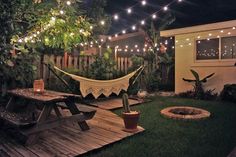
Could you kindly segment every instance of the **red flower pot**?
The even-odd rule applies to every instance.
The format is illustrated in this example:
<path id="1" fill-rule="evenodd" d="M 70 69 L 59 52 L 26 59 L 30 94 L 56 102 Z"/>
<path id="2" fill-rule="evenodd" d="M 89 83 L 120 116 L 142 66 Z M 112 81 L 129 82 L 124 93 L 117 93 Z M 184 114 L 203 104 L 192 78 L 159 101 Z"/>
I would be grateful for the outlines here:
<path id="1" fill-rule="evenodd" d="M 123 112 L 122 114 L 124 122 L 125 127 L 124 131 L 131 132 L 135 132 L 139 129 L 137 128 L 140 115 L 140 112 L 134 111 L 129 112 L 131 113 L 127 113 Z"/>

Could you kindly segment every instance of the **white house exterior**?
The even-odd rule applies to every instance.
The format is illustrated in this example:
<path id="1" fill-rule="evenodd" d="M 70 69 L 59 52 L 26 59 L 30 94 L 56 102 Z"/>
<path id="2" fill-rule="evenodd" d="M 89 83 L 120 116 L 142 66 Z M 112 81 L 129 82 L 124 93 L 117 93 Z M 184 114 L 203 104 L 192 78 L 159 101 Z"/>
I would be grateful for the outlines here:
<path id="1" fill-rule="evenodd" d="M 216 74 L 204 85 L 205 89 L 215 89 L 215 91 L 219 93 L 223 88 L 224 84 L 236 84 L 236 27 L 236 20 L 232 20 L 234 21 L 229 21 L 209 24 L 196 26 L 177 29 L 162 31 L 161 34 L 162 37 L 175 37 L 175 93 L 177 94 L 181 92 L 184 92 L 193 88 L 191 84 L 182 80 L 182 78 L 193 78 L 190 69 L 196 70 L 199 74 L 201 78 L 212 73 Z"/>

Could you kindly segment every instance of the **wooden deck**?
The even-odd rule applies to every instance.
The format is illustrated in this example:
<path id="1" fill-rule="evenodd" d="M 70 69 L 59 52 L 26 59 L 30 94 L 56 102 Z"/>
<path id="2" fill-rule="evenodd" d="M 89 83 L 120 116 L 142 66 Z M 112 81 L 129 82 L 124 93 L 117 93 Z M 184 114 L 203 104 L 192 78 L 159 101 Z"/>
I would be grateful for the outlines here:
<path id="1" fill-rule="evenodd" d="M 121 108 L 123 107 L 122 102 L 122 98 L 110 98 L 112 99 L 108 99 L 94 102 L 90 103 L 91 105 L 96 106 L 99 108 L 107 110 L 112 110 L 116 109 Z M 130 97 L 129 102 L 130 106 L 136 105 L 146 102 L 142 99 L 136 99 L 132 98 L 132 100 Z"/>
<path id="2" fill-rule="evenodd" d="M 97 108 L 97 112 L 94 118 L 88 121 L 89 127 L 90 125 L 90 130 L 82 132 L 77 124 L 65 125 L 58 128 L 52 129 L 41 134 L 39 141 L 35 145 L 27 146 L 23 146 L 11 138 L 1 131 L 0 132 L 0 157 L 50 157 L 54 156 L 61 157 L 71 157 L 84 154 L 90 151 L 101 148 L 105 146 L 121 140 L 125 138 L 144 131 L 143 127 L 139 127 L 139 131 L 135 133 L 128 133 L 123 131 L 123 120 L 112 112 Z M 64 114 L 68 114 L 69 112 L 63 111 Z"/>

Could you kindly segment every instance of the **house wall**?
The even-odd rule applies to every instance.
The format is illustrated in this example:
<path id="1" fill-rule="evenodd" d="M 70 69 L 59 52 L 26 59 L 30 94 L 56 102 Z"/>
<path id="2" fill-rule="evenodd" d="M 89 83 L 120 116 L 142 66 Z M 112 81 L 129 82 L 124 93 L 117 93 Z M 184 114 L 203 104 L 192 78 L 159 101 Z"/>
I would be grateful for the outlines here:
<path id="1" fill-rule="evenodd" d="M 236 59 L 227 60 L 207 61 L 196 61 L 195 58 L 196 41 L 199 35 L 201 39 L 214 38 L 218 36 L 218 35 L 223 36 L 229 36 L 227 32 L 231 32 L 231 36 L 236 36 L 236 31 L 231 28 L 224 29 L 224 33 L 219 32 L 222 29 L 208 30 L 210 31 L 205 30 L 204 32 L 198 32 L 185 34 L 175 35 L 175 41 L 176 39 L 175 48 L 175 93 L 177 94 L 181 92 L 184 92 L 193 88 L 191 83 L 186 82 L 181 79 L 184 78 L 188 78 L 193 79 L 192 72 L 191 74 L 190 69 L 196 70 L 199 74 L 201 78 L 212 73 L 216 74 L 211 78 L 210 78 L 208 82 L 204 84 L 204 89 L 215 89 L 215 92 L 220 92 L 225 84 L 229 84 L 236 83 L 236 66 L 234 66 Z M 212 34 L 211 36 L 208 34 Z"/>

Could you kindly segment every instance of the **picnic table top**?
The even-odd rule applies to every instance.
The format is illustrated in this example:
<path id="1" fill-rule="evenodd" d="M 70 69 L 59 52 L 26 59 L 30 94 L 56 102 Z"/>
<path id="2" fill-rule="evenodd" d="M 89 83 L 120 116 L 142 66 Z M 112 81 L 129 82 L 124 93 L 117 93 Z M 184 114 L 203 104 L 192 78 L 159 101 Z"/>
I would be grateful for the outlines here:
<path id="1" fill-rule="evenodd" d="M 35 93 L 33 90 L 33 88 L 26 88 L 24 89 L 18 89 L 8 90 L 8 94 L 19 97 L 24 98 L 31 100 L 42 102 L 57 102 L 64 101 L 68 99 L 68 97 L 79 98 L 82 96 L 68 93 L 59 92 L 48 90 L 46 90 L 42 93 Z"/>

